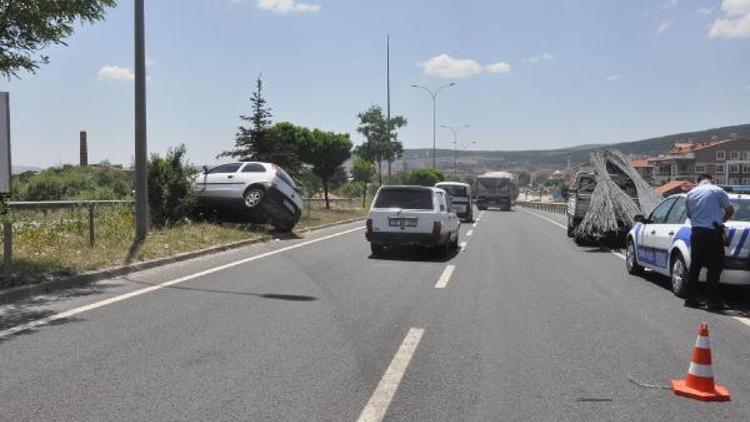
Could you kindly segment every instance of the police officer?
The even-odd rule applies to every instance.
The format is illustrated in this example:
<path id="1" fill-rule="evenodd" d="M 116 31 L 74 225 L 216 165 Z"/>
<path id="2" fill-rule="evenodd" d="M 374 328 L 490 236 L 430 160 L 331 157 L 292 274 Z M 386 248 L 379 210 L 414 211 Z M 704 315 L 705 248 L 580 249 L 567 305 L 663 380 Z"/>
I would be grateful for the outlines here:
<path id="1" fill-rule="evenodd" d="M 724 234 L 723 223 L 732 217 L 734 210 L 725 191 L 721 188 L 714 185 L 712 175 L 701 175 L 698 180 L 699 184 L 687 194 L 686 205 L 687 214 L 691 224 L 691 246 L 690 255 L 691 259 L 687 282 L 685 306 L 695 308 L 699 306 L 697 298 L 697 289 L 698 277 L 703 266 L 707 268 L 708 311 L 715 311 L 723 309 L 718 290 L 718 284 L 723 266 L 724 254 Z"/>

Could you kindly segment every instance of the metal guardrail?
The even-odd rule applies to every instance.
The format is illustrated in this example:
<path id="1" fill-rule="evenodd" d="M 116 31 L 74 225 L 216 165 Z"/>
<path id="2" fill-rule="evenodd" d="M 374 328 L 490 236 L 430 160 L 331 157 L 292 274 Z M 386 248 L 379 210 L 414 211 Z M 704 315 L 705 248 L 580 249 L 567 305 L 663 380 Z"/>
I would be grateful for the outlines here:
<path id="1" fill-rule="evenodd" d="M 552 213 L 561 214 L 565 214 L 567 210 L 568 205 L 565 203 L 550 203 L 538 202 L 518 201 L 517 205 L 528 208 L 535 209 Z"/>

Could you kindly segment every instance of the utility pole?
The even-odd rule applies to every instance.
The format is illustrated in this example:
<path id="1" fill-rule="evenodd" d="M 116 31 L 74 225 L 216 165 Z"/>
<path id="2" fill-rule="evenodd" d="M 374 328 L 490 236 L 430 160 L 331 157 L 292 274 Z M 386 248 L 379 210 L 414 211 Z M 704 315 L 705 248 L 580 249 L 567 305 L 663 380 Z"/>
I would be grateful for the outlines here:
<path id="1" fill-rule="evenodd" d="M 441 127 L 448 129 L 453 132 L 454 138 L 453 142 L 454 144 L 454 178 L 457 178 L 457 159 L 458 137 L 458 132 L 463 129 L 470 127 L 471 126 L 467 124 L 462 126 L 455 128 L 445 125 L 441 125 Z"/>
<path id="2" fill-rule="evenodd" d="M 147 193 L 148 189 L 147 172 L 147 121 L 146 104 L 145 35 L 144 12 L 144 0 L 135 0 L 134 16 L 135 74 L 135 205 L 136 232 L 135 237 L 136 242 L 141 242 L 145 240 L 148 232 L 148 198 Z"/>
<path id="3" fill-rule="evenodd" d="M 411 85 L 412 88 L 416 88 L 425 90 L 429 93 L 433 101 L 433 168 L 437 168 L 436 161 L 436 102 L 438 93 L 443 89 L 455 86 L 457 83 L 454 82 L 440 87 L 434 91 L 426 87 L 418 85 Z"/>
<path id="4" fill-rule="evenodd" d="M 387 38 L 387 108 L 387 119 L 388 141 L 389 149 L 392 147 L 391 142 L 391 109 L 390 70 L 390 37 L 388 33 Z M 392 161 L 390 156 L 388 162 L 388 175 L 390 179 L 391 173 L 391 169 Z"/>

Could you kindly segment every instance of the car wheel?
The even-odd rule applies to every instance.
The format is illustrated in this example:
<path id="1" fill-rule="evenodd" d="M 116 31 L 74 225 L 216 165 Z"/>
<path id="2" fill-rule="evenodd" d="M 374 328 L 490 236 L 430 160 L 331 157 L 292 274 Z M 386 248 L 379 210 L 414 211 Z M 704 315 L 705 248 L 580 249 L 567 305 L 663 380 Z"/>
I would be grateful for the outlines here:
<path id="1" fill-rule="evenodd" d="M 265 193 L 262 188 L 258 187 L 250 187 L 245 193 L 243 199 L 244 206 L 249 209 L 253 209 L 257 207 L 261 204 L 265 196 Z"/>
<path id="2" fill-rule="evenodd" d="M 570 217 L 568 217 L 567 220 L 567 236 L 572 239 L 575 228 L 573 225 L 573 223 Z"/>
<path id="3" fill-rule="evenodd" d="M 629 274 L 634 275 L 640 275 L 644 272 L 644 267 L 638 264 L 637 259 L 637 255 L 633 239 L 627 241 L 626 256 L 626 267 Z"/>
<path id="4" fill-rule="evenodd" d="M 681 254 L 677 254 L 672 261 L 670 275 L 671 273 L 671 286 L 674 294 L 679 297 L 684 298 L 686 294 L 687 286 L 688 269 Z"/>
<path id="5" fill-rule="evenodd" d="M 370 243 L 371 248 L 371 252 L 373 256 L 377 256 L 382 255 L 384 251 L 384 247 L 382 245 L 374 243 Z"/>
<path id="6" fill-rule="evenodd" d="M 452 243 L 450 240 L 446 240 L 446 242 L 441 245 L 437 246 L 438 253 L 440 257 L 445 258 L 449 257 L 453 249 L 452 247 Z"/>

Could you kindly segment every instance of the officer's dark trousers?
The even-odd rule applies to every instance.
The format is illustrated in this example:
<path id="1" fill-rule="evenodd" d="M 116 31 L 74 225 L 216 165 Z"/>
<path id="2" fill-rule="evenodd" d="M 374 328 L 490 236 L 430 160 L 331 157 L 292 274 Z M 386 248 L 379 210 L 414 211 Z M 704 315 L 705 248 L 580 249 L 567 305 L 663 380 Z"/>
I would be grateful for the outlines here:
<path id="1" fill-rule="evenodd" d="M 710 229 L 694 227 L 691 234 L 691 261 L 688 275 L 686 297 L 687 300 L 696 300 L 698 279 L 702 267 L 707 267 L 707 290 L 709 303 L 719 303 L 719 299 L 718 284 L 723 266 L 724 254 L 724 247 L 722 243 L 722 233 L 720 229 Z"/>

